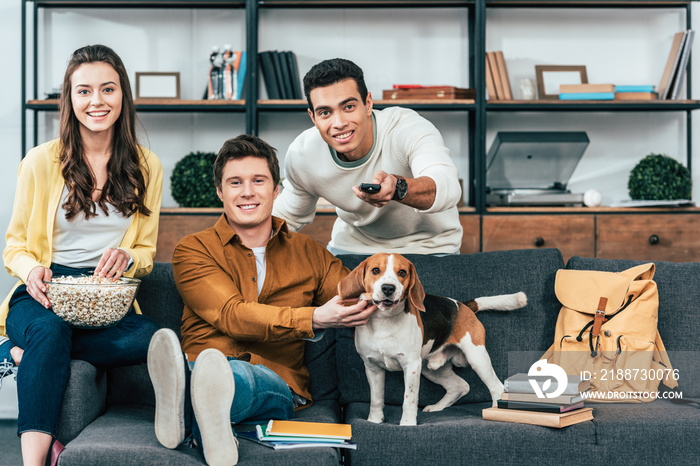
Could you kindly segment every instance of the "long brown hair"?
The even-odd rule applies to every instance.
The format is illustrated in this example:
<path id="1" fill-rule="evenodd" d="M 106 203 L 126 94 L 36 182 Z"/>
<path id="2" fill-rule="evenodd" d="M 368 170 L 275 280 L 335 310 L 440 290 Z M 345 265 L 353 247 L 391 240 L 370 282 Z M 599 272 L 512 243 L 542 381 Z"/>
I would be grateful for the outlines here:
<path id="1" fill-rule="evenodd" d="M 84 152 L 83 143 L 80 132 L 80 124 L 73 110 L 71 95 L 71 78 L 76 69 L 83 64 L 101 62 L 108 64 L 116 71 L 119 76 L 122 93 L 122 111 L 115 124 L 110 159 L 107 165 L 108 178 L 96 203 L 106 216 L 108 212 L 107 202 L 113 204 L 121 214 L 128 217 L 137 212 L 150 216 L 151 211 L 146 207 L 145 202 L 148 169 L 145 163 L 146 177 L 142 174 L 140 161 L 143 155 L 137 141 L 136 130 L 136 113 L 127 72 L 121 58 L 110 48 L 103 45 L 88 45 L 77 50 L 72 54 L 65 73 L 60 100 L 60 113 L 59 136 L 62 143 L 62 150 L 60 156 L 63 177 L 68 188 L 68 197 L 63 207 L 66 211 L 66 219 L 71 220 L 83 212 L 86 219 L 96 215 L 96 206 L 92 199 L 96 181 L 83 156 Z"/>

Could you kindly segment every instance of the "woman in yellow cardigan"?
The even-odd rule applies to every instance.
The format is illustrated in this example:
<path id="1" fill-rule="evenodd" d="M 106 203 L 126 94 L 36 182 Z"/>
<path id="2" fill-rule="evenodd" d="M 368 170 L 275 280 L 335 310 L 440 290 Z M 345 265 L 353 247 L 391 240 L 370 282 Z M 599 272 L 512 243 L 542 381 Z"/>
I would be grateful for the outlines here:
<path id="1" fill-rule="evenodd" d="M 132 310 L 116 326 L 100 329 L 79 329 L 65 322 L 52 312 L 44 283 L 54 275 L 96 274 L 103 277 L 142 276 L 151 272 L 155 251 L 162 191 L 162 166 L 155 155 L 137 144 L 135 125 L 136 115 L 128 76 L 120 57 L 111 49 L 101 45 L 82 47 L 73 53 L 66 70 L 60 100 L 59 138 L 32 149 L 20 165 L 12 215 L 6 236 L 6 247 L 3 254 L 4 265 L 10 274 L 20 279 L 0 308 L 0 333 L 10 337 L 0 347 L 0 361 L 8 359 L 17 366 L 17 383 L 19 407 L 18 426 L 24 465 L 44 465 L 57 428 L 63 397 L 70 373 L 70 358 L 85 360 L 100 368 L 145 363 L 150 336 L 159 328 L 153 320 Z"/>

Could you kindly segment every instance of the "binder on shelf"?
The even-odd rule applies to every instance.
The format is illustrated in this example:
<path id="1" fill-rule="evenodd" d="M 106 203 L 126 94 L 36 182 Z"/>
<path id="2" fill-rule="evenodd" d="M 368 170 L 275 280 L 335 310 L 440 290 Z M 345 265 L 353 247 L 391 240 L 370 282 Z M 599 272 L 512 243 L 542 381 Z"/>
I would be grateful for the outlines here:
<path id="1" fill-rule="evenodd" d="M 259 53 L 259 60 L 263 78 L 268 96 L 268 99 L 281 99 L 282 97 L 278 85 L 271 51 L 267 51 Z"/>
<path id="2" fill-rule="evenodd" d="M 288 51 L 266 51 L 259 53 L 262 73 L 268 95 L 268 99 L 272 100 L 281 99 L 303 99 L 300 82 L 296 57 L 295 53 Z"/>
<path id="3" fill-rule="evenodd" d="M 675 100 L 677 98 L 686 73 L 690 53 L 694 37 L 694 30 L 688 30 L 685 34 L 680 61 L 672 82 L 669 99 Z"/>
<path id="4" fill-rule="evenodd" d="M 684 40 L 685 32 L 679 32 L 674 35 L 670 52 L 658 87 L 657 88 L 660 99 L 666 99 L 670 88 L 671 82 L 680 59 L 682 45 Z"/>
<path id="5" fill-rule="evenodd" d="M 285 52 L 288 63 L 289 71 L 291 75 L 291 83 L 293 91 L 293 99 L 304 99 L 304 95 L 301 86 L 301 82 L 299 73 L 298 68 L 298 62 L 295 53 L 291 51 Z"/>
<path id="6" fill-rule="evenodd" d="M 288 87 L 286 84 L 287 79 L 282 67 L 282 63 L 278 51 L 272 51 L 271 53 L 273 64 L 275 74 L 281 99 L 289 99 L 290 97 L 288 94 Z"/>

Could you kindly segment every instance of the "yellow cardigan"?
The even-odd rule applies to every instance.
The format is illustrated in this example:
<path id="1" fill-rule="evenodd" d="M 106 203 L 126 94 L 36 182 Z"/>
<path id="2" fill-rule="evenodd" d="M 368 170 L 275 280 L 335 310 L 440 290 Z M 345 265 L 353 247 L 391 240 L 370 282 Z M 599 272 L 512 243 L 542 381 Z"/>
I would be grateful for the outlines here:
<path id="1" fill-rule="evenodd" d="M 54 221 L 65 182 L 62 175 L 59 157 L 61 144 L 56 138 L 31 150 L 20 164 L 12 214 L 6 235 L 6 246 L 3 253 L 4 265 L 9 274 L 19 279 L 0 307 L 0 334 L 5 334 L 5 323 L 9 308 L 9 301 L 16 288 L 26 281 L 31 270 L 38 266 L 50 267 L 52 260 Z M 143 160 L 148 167 L 147 188 L 145 204 L 152 212 L 150 216 L 145 216 L 138 212 L 132 215 L 132 221 L 124 236 L 120 246 L 132 256 L 134 264 L 124 276 L 137 277 L 147 275 L 152 269 L 156 248 L 162 192 L 162 165 L 154 153 L 140 146 L 143 156 Z"/>

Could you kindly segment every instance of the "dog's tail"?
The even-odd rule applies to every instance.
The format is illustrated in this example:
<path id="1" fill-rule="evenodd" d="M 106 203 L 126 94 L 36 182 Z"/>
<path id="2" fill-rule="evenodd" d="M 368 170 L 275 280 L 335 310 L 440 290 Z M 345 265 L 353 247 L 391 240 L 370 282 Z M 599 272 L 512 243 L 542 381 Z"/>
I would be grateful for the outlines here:
<path id="1" fill-rule="evenodd" d="M 527 305 L 527 297 L 523 291 L 513 294 L 483 297 L 477 298 L 466 303 L 464 303 L 475 312 L 486 310 L 497 310 L 506 311 L 518 309 Z"/>

